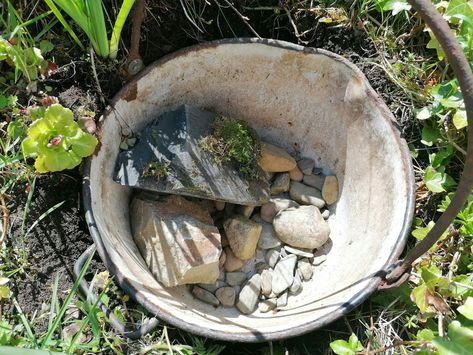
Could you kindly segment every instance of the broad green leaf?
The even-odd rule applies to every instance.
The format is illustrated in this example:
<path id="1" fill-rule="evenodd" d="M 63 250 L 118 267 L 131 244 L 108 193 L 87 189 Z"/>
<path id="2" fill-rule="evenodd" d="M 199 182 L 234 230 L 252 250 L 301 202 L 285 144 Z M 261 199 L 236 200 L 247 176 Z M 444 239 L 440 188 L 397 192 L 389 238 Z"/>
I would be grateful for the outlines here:
<path id="1" fill-rule="evenodd" d="M 422 130 L 422 138 L 421 142 L 425 145 L 427 146 L 431 146 L 439 141 L 441 137 L 439 131 L 435 128 L 428 125 L 425 125 Z"/>
<path id="2" fill-rule="evenodd" d="M 434 339 L 435 337 L 435 336 L 434 332 L 430 329 L 423 329 L 419 331 L 418 331 L 416 335 L 417 340 L 426 340 L 430 341 Z"/>
<path id="3" fill-rule="evenodd" d="M 76 135 L 67 140 L 71 147 L 72 151 L 80 157 L 87 157 L 93 153 L 98 142 L 96 138 L 90 134 L 86 133 L 79 129 Z"/>
<path id="4" fill-rule="evenodd" d="M 410 10 L 412 6 L 405 0 L 388 0 L 384 5 L 382 9 L 385 11 L 391 10 L 393 15 L 396 15 L 401 12 Z"/>
<path id="5" fill-rule="evenodd" d="M 443 50 L 443 49 L 433 33 L 430 29 L 426 29 L 430 36 L 430 39 L 426 46 L 427 48 L 431 49 L 435 49 L 437 53 L 437 56 L 439 60 L 443 60 L 445 58 L 445 54 Z"/>
<path id="6" fill-rule="evenodd" d="M 334 352 L 335 354 L 340 355 L 355 355 L 356 353 L 351 347 L 349 343 L 344 340 L 337 340 L 330 343 L 330 347 Z"/>
<path id="7" fill-rule="evenodd" d="M 444 184 L 446 179 L 445 174 L 438 172 L 432 167 L 427 167 L 424 172 L 424 181 L 426 185 L 427 188 L 431 191 L 435 193 L 437 193 L 445 191 L 443 184 Z"/>
<path id="8" fill-rule="evenodd" d="M 363 346 L 359 340 L 358 340 L 357 336 L 353 333 L 350 337 L 349 340 L 349 344 L 352 350 L 356 351 L 360 351 L 363 350 Z"/>
<path id="9" fill-rule="evenodd" d="M 21 120 L 17 119 L 13 121 L 11 121 L 8 125 L 7 130 L 7 134 L 9 139 L 14 140 L 18 138 L 22 138 L 26 136 L 27 128 L 25 124 L 21 121 Z"/>
<path id="10" fill-rule="evenodd" d="M 422 280 L 424 281 L 427 287 L 432 293 L 435 292 L 436 286 L 438 286 L 442 288 L 448 288 L 448 281 L 442 277 L 442 273 L 441 272 L 435 265 L 432 265 L 428 267 L 421 268 L 420 272 Z"/>
<path id="11" fill-rule="evenodd" d="M 10 297 L 10 290 L 8 286 L 4 285 L 0 285 L 0 301 L 5 299 L 9 299 Z"/>
<path id="12" fill-rule="evenodd" d="M 421 313 L 425 313 L 427 311 L 429 304 L 428 306 L 427 299 L 427 292 L 430 292 L 429 291 L 425 283 L 422 283 L 422 284 L 414 288 L 411 293 L 411 297 L 412 301 L 416 304 L 419 309 Z"/>
<path id="13" fill-rule="evenodd" d="M 472 21 L 473 17 L 473 6 L 471 1 L 467 0 L 450 0 L 445 14 L 448 17 L 453 17 L 461 20 L 468 21 Z"/>
<path id="14" fill-rule="evenodd" d="M 424 239 L 428 233 L 433 227 L 435 223 L 432 221 L 430 221 L 427 225 L 427 226 L 413 230 L 411 234 L 414 237 L 419 241 Z M 448 236 L 448 231 L 445 231 L 439 239 L 440 241 L 444 239 Z"/>
<path id="15" fill-rule="evenodd" d="M 473 341 L 473 330 L 466 326 L 464 326 L 457 320 L 455 320 L 450 323 L 448 327 L 448 334 L 449 338 L 453 340 L 460 339 L 465 339 L 465 338 L 471 341 Z"/>
<path id="16" fill-rule="evenodd" d="M 431 117 L 432 115 L 432 114 L 429 107 L 425 107 L 423 108 L 417 112 L 416 117 L 417 119 L 421 120 L 425 120 Z"/>
<path id="17" fill-rule="evenodd" d="M 54 104 L 46 109 L 43 117 L 33 122 L 28 130 L 28 136 L 24 140 L 22 144 L 23 153 L 26 156 L 36 157 L 35 166 L 36 170 L 41 173 L 52 171 L 59 171 L 73 168 L 80 164 L 82 158 L 92 154 L 98 142 L 95 137 L 81 130 L 73 118 L 73 112 L 58 104 Z"/>
<path id="18" fill-rule="evenodd" d="M 432 342 L 437 349 L 439 355 L 464 355 L 472 353 L 473 346 L 473 342 L 469 341 L 470 340 L 464 338 L 453 341 L 449 339 L 438 337 L 436 337 Z"/>
<path id="19" fill-rule="evenodd" d="M 41 40 L 39 44 L 40 49 L 42 54 L 44 54 L 48 53 L 54 49 L 54 46 L 50 41 L 46 40 Z"/>
<path id="20" fill-rule="evenodd" d="M 458 308 L 458 312 L 460 313 L 467 318 L 471 320 L 473 320 L 473 297 L 468 297 L 464 305 L 463 305 Z"/>
<path id="21" fill-rule="evenodd" d="M 431 230 L 434 224 L 433 220 L 432 222 L 431 220 L 426 227 L 418 228 L 412 231 L 412 236 L 418 240 L 422 240 L 426 237 L 427 233 Z"/>
<path id="22" fill-rule="evenodd" d="M 453 117 L 453 123 L 456 129 L 461 129 L 467 127 L 468 124 L 467 119 L 466 111 L 461 109 L 460 109 L 456 111 Z"/>
<path id="23" fill-rule="evenodd" d="M 26 157 L 36 157 L 38 154 L 38 148 L 39 144 L 38 141 L 30 137 L 28 137 L 23 140 L 22 144 L 22 148 L 23 154 Z"/>
<path id="24" fill-rule="evenodd" d="M 431 165 L 435 168 L 439 168 L 442 166 L 446 166 L 446 164 L 448 164 L 450 158 L 454 156 L 455 151 L 452 145 L 447 145 L 447 146 L 438 150 L 437 152 L 430 154 L 429 158 L 430 158 Z"/>

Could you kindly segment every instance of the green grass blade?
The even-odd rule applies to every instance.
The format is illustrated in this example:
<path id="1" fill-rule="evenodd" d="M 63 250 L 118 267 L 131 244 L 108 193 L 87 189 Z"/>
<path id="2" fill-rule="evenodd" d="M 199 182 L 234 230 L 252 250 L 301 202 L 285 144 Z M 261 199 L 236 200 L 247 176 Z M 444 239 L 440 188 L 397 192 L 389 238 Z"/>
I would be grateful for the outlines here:
<path id="1" fill-rule="evenodd" d="M 102 1 L 92 0 L 85 0 L 85 3 L 88 15 L 89 22 L 89 26 L 92 36 L 91 41 L 95 51 L 98 55 L 104 58 L 107 58 L 109 54 L 109 44 L 108 40 L 104 14 L 102 5 Z"/>
<path id="2" fill-rule="evenodd" d="M 85 50 L 85 48 L 80 40 L 62 15 L 61 13 L 52 0 L 44 0 L 52 11 L 56 17 L 66 30 L 73 39 L 79 46 L 82 50 Z"/>
<path id="3" fill-rule="evenodd" d="M 54 320 L 53 324 L 49 327 L 46 335 L 43 339 L 41 343 L 41 349 L 44 349 L 50 341 L 54 333 L 59 326 L 66 311 L 70 303 L 75 295 L 78 291 L 79 285 L 86 273 L 89 267 L 93 257 L 95 254 L 95 250 L 90 255 L 85 262 L 83 267 L 80 272 L 71 289 L 71 290 L 64 301 L 59 311 Z"/>
<path id="4" fill-rule="evenodd" d="M 103 289 L 93 304 L 91 305 L 87 299 L 84 300 L 84 308 L 87 314 L 85 318 L 84 318 L 78 331 L 74 336 L 69 347 L 67 351 L 69 353 L 74 353 L 74 352 L 78 338 L 85 328 L 90 323 L 91 327 L 95 329 L 93 332 L 95 334 L 99 333 L 100 335 L 101 330 L 100 326 L 94 312 L 98 307 L 98 305 L 103 296 L 106 292 L 111 282 L 110 280 Z M 93 290 L 88 290 L 91 292 Z"/>
<path id="5" fill-rule="evenodd" d="M 119 12 L 111 35 L 110 42 L 110 59 L 116 59 L 118 52 L 118 46 L 121 35 L 122 30 L 131 9 L 135 1 L 136 0 L 124 0 Z"/>
<path id="6" fill-rule="evenodd" d="M 12 302 L 17 311 L 23 325 L 28 336 L 33 344 L 37 345 L 36 339 L 33 333 L 30 325 L 16 298 L 12 298 Z"/>
<path id="7" fill-rule="evenodd" d="M 21 228 L 21 239 L 23 239 L 26 220 L 29 212 L 29 208 L 31 204 L 33 194 L 35 190 L 36 178 L 35 176 L 30 186 L 30 189 L 28 193 L 27 200 L 25 206 Z"/>
<path id="8" fill-rule="evenodd" d="M 56 352 L 53 353 L 49 351 L 43 350 L 28 349 L 16 347 L 4 346 L 0 346 L 0 354 L 17 355 L 66 355 L 66 353 L 62 353 Z"/>
<path id="9" fill-rule="evenodd" d="M 52 291 L 51 303 L 50 308 L 50 313 L 48 323 L 48 329 L 52 326 L 54 318 L 54 316 L 56 313 L 56 306 L 58 303 L 57 293 L 59 280 L 59 275 L 57 272 L 55 279 L 54 285 Z"/>
<path id="10" fill-rule="evenodd" d="M 40 216 L 30 227 L 25 234 L 25 239 L 29 234 L 38 224 L 40 222 L 51 213 L 55 210 L 61 206 L 65 203 L 65 201 L 61 201 L 63 202 L 58 203 L 49 209 L 41 215 Z"/>

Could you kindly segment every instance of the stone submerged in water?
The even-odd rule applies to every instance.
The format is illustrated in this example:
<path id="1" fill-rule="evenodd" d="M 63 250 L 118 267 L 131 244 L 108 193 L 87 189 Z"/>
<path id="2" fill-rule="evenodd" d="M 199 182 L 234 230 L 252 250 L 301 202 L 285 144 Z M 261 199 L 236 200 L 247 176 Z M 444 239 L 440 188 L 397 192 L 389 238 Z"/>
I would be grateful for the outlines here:
<path id="1" fill-rule="evenodd" d="M 327 223 L 323 218 L 318 208 L 314 206 L 302 206 L 294 208 L 290 208 L 279 212 L 274 219 L 273 225 L 274 229 L 280 240 L 289 245 L 296 248 L 309 249 L 313 249 L 321 247 L 329 238 L 330 229 Z"/>
<path id="2" fill-rule="evenodd" d="M 142 130 L 139 134 L 139 140 L 131 149 L 120 152 L 117 159 L 114 175 L 114 180 L 120 184 L 163 193 L 176 194 L 248 205 L 261 205 L 269 199 L 269 183 L 264 179 L 252 179 L 242 174 L 230 163 L 216 164 L 212 154 L 201 149 L 201 142 L 203 138 L 211 134 L 212 128 L 216 115 L 187 105 L 183 105 L 173 111 L 163 113 Z M 264 176 L 263 172 L 258 168 L 257 175 Z"/>
<path id="3" fill-rule="evenodd" d="M 130 207 L 130 216 L 133 238 L 145 261 L 155 278 L 168 287 L 186 284 L 197 283 L 214 284 L 219 276 L 219 260 L 221 252 L 221 246 L 220 235 L 209 213 L 197 203 L 189 201 L 181 196 L 171 195 L 156 201 L 149 200 L 142 197 L 135 197 Z"/>
<path id="4" fill-rule="evenodd" d="M 262 227 L 261 225 L 243 216 L 237 216 L 229 219 L 224 222 L 224 229 L 231 248 L 236 257 L 242 260 L 248 260 L 254 255 L 261 233 Z"/>

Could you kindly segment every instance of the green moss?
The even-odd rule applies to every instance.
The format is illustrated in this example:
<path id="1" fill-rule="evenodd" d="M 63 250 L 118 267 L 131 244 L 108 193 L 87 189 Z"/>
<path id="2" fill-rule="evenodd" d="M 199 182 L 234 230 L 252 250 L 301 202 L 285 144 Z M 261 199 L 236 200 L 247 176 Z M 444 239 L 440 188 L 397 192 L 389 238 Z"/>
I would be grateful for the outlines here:
<path id="1" fill-rule="evenodd" d="M 170 167 L 170 162 L 160 163 L 162 162 L 151 162 L 145 167 L 143 171 L 143 175 L 147 177 L 154 177 L 159 180 L 160 179 L 166 177 L 169 171 Z"/>
<path id="2" fill-rule="evenodd" d="M 200 145 L 203 150 L 212 154 L 216 162 L 220 164 L 227 162 L 234 163 L 240 172 L 252 178 L 260 179 L 260 170 L 257 165 L 261 154 L 261 146 L 259 138 L 256 132 L 245 121 L 222 117 L 218 117 L 213 124 L 213 133 L 201 140 Z"/>

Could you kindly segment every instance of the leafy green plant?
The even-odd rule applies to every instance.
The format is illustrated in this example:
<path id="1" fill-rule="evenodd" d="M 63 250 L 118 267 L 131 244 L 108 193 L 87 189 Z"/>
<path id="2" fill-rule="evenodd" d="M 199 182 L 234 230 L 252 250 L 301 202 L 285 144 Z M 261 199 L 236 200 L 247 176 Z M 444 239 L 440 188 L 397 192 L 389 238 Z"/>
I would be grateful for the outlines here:
<path id="1" fill-rule="evenodd" d="M 52 63 L 44 59 L 44 55 L 51 51 L 53 47 L 52 43 L 46 40 L 39 40 L 39 37 L 33 38 L 27 29 L 27 26 L 39 21 L 50 13 L 50 12 L 37 16 L 27 21 L 23 21 L 14 6 L 7 0 L 5 3 L 8 13 L 5 19 L 3 13 L 0 19 L 0 24 L 3 28 L 0 38 L 0 62 L 5 61 L 14 71 L 14 83 L 23 75 L 30 82 L 38 79 L 40 75 L 47 76 L 51 68 Z"/>
<path id="2" fill-rule="evenodd" d="M 359 341 L 357 336 L 354 334 L 352 334 L 349 339 L 348 342 L 344 340 L 339 339 L 334 341 L 330 343 L 330 347 L 334 352 L 335 354 L 340 355 L 355 355 L 357 351 L 358 352 L 363 350 L 364 348 L 360 341 Z"/>
<path id="3" fill-rule="evenodd" d="M 82 29 L 89 39 L 93 49 L 100 57 L 115 59 L 118 52 L 118 45 L 123 27 L 135 0 L 124 0 L 121 7 L 111 34 L 110 41 L 108 40 L 102 1 L 96 0 L 44 0 L 58 19 L 81 48 L 85 48 L 84 47 L 74 32 L 69 24 L 64 18 L 58 8 L 61 8 Z"/>
<path id="4" fill-rule="evenodd" d="M 73 168 L 80 164 L 82 158 L 86 157 L 92 154 L 98 142 L 95 137 L 81 130 L 78 124 L 74 121 L 72 112 L 58 104 L 53 104 L 44 111 L 44 116 L 34 121 L 28 129 L 27 136 L 22 143 L 22 149 L 25 157 L 31 157 L 35 158 L 35 167 L 38 172 L 42 173 L 52 171 L 59 171 Z"/>

